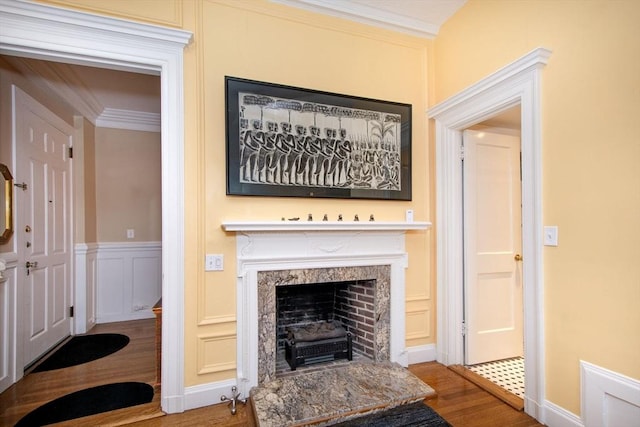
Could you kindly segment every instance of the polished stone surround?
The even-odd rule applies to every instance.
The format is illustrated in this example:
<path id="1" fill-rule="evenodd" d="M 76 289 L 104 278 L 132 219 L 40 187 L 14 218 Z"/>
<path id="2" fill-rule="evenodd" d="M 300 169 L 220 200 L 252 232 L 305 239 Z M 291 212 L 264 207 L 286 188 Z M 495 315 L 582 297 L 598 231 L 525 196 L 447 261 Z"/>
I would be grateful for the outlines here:
<path id="1" fill-rule="evenodd" d="M 390 361 L 390 265 L 385 265 L 368 266 L 323 268 L 291 270 L 261 271 L 257 273 L 258 287 L 258 386 L 276 378 L 276 356 L 277 338 L 275 333 L 276 329 L 276 287 L 287 285 L 316 284 L 363 280 L 375 280 L 374 319 L 374 345 L 373 360 L 378 361 Z"/>
<path id="2" fill-rule="evenodd" d="M 354 362 L 348 365 L 318 372 L 309 372 L 294 376 L 272 380 L 252 389 L 250 395 L 258 427 L 285 427 L 309 425 L 318 426 L 330 425 L 382 410 L 423 400 L 427 397 L 435 395 L 435 391 L 406 369 L 395 363 L 362 363 Z"/>

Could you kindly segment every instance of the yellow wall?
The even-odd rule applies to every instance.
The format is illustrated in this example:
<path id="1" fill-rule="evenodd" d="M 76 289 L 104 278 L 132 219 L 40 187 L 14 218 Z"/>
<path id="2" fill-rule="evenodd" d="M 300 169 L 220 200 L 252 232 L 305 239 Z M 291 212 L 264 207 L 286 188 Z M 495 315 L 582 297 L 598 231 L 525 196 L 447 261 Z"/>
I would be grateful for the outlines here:
<path id="1" fill-rule="evenodd" d="M 191 0 L 154 2 L 151 8 L 148 1 L 114 2 L 110 0 L 53 0 L 48 3 L 182 28 L 194 32 L 193 42 L 185 51 L 185 325 L 185 382 L 189 386 L 235 377 L 235 300 L 236 290 L 235 235 L 224 233 L 220 226 L 223 220 L 261 219 L 270 220 L 296 216 L 306 217 L 309 212 L 319 219 L 326 213 L 334 219 L 340 213 L 349 219 L 356 213 L 365 218 L 372 212 L 378 220 L 403 220 L 407 209 L 413 209 L 416 220 L 431 220 L 430 160 L 425 113 L 427 106 L 427 74 L 430 42 L 337 19 L 314 14 L 260 0 L 195 1 Z M 225 146 L 224 75 L 411 104 L 413 108 L 412 148 L 413 170 L 413 200 L 409 202 L 248 197 L 225 196 Z M 410 232 L 406 240 L 410 266 L 406 273 L 407 285 L 407 345 L 412 346 L 435 342 L 435 306 L 431 265 L 433 235 L 428 232 Z M 204 253 L 223 253 L 225 258 L 225 271 L 204 273 Z"/>
<path id="2" fill-rule="evenodd" d="M 435 102 L 441 101 L 539 46 L 551 49 L 553 53 L 543 73 L 542 91 L 543 193 L 543 223 L 559 226 L 559 246 L 544 248 L 544 291 L 546 370 L 546 399 L 576 414 L 580 413 L 580 392 L 579 361 L 583 360 L 640 380 L 640 266 L 638 262 L 640 237 L 640 119 L 640 2 L 633 0 L 538 1 L 471 0 L 444 25 L 435 42 Z"/>

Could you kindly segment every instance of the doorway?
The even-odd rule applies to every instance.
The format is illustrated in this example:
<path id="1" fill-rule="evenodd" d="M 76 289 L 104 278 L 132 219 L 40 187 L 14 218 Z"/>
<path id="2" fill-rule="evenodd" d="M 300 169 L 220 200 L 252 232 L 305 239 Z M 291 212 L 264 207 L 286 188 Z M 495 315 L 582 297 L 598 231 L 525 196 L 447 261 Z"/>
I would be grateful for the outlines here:
<path id="1" fill-rule="evenodd" d="M 183 161 L 184 155 L 183 50 L 193 37 L 189 32 L 127 21 L 39 4 L 15 2 L 0 4 L 0 53 L 132 71 L 159 74 L 161 79 L 162 179 L 162 240 L 164 247 L 162 255 L 162 293 L 165 298 L 162 314 L 163 327 L 162 334 L 162 378 L 163 382 L 161 404 L 163 410 L 169 413 L 182 412 L 185 407 L 184 372 L 184 184 Z M 17 381 L 21 374 L 22 354 L 14 350 L 10 355 L 13 381 Z M 94 31 L 99 26 L 102 31 Z"/>
<path id="2" fill-rule="evenodd" d="M 524 291 L 524 315 L 525 373 L 527 380 L 524 399 L 525 413 L 539 419 L 544 401 L 544 320 L 542 290 L 542 219 L 541 196 L 542 177 L 541 158 L 541 102 L 540 97 L 541 71 L 552 53 L 544 48 L 537 48 L 428 110 L 429 117 L 435 120 L 436 171 L 437 289 L 437 360 L 446 365 L 462 364 L 464 360 L 463 329 L 464 312 L 462 292 L 463 286 L 463 272 L 462 175 L 459 149 L 462 138 L 462 131 L 517 105 L 521 105 L 522 189 L 522 225 L 523 257 L 522 268 L 523 282 L 528 285 Z"/>
<path id="3" fill-rule="evenodd" d="M 24 310 L 29 315 L 17 326 L 29 334 L 25 351 L 25 364 L 29 365 L 70 333 L 83 335 L 97 323 L 121 322 L 154 317 L 152 308 L 161 297 L 161 186 L 160 79 L 156 76 L 2 55 L 1 72 L 7 73 L 6 85 L 14 85 L 16 176 L 22 188 L 16 195 L 16 227 L 15 239 L 20 267 L 31 262 L 32 268 L 18 270 Z M 93 108 L 76 100 L 82 97 L 91 99 Z M 50 237 L 41 242 L 43 233 L 50 229 Z M 29 351 L 32 342 L 41 344 L 33 351 Z M 71 287 L 74 277 L 76 284 L 74 297 Z M 55 257 L 51 269 L 46 261 Z M 54 339 L 44 340 L 59 330 Z M 74 129 L 68 122 L 73 114 Z"/>
<path id="4" fill-rule="evenodd" d="M 521 111 L 518 105 L 504 112 L 498 116 L 464 131 L 462 164 L 463 177 L 464 271 L 464 366 L 457 371 L 467 378 L 517 409 L 522 410 L 525 384 L 524 365 L 522 246 L 520 122 Z M 507 127 L 492 127 L 494 122 Z"/>

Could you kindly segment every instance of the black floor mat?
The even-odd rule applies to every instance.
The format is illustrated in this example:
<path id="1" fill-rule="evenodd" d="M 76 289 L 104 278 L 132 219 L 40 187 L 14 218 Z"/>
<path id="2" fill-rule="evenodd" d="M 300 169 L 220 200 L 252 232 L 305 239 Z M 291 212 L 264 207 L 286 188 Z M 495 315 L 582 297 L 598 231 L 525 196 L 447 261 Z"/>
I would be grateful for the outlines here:
<path id="1" fill-rule="evenodd" d="M 129 343 L 129 339 L 126 335 L 116 334 L 94 334 L 90 335 L 75 336 L 33 370 L 33 373 L 65 368 L 89 362 L 109 355 L 123 348 Z"/>
<path id="2" fill-rule="evenodd" d="M 433 409 L 421 402 L 412 404 L 404 405 L 337 424 L 333 427 L 436 427 L 450 427 L 450 425 L 436 412 Z"/>
<path id="3" fill-rule="evenodd" d="M 20 427 L 36 427 L 73 419 L 151 402 L 154 394 L 153 387 L 148 384 L 136 382 L 123 382 L 103 385 L 75 392 L 58 398 L 37 408 L 22 418 L 15 426 Z"/>

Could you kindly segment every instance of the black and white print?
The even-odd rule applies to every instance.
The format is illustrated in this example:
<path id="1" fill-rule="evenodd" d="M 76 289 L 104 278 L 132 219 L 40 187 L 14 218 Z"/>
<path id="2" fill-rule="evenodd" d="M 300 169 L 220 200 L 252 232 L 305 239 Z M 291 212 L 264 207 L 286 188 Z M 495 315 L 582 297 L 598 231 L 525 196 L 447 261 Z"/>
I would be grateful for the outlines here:
<path id="1" fill-rule="evenodd" d="M 407 200 L 411 199 L 410 148 L 411 128 L 410 123 L 411 105 L 401 104 L 226 77 L 227 149 L 227 194 L 386 199 Z"/>
<path id="2" fill-rule="evenodd" d="M 401 185 L 400 164 L 400 115 L 277 98 L 240 92 L 238 103 L 240 107 L 239 133 L 240 137 L 239 180 L 244 183 L 262 183 L 288 186 L 327 187 L 366 189 L 399 190 Z"/>

